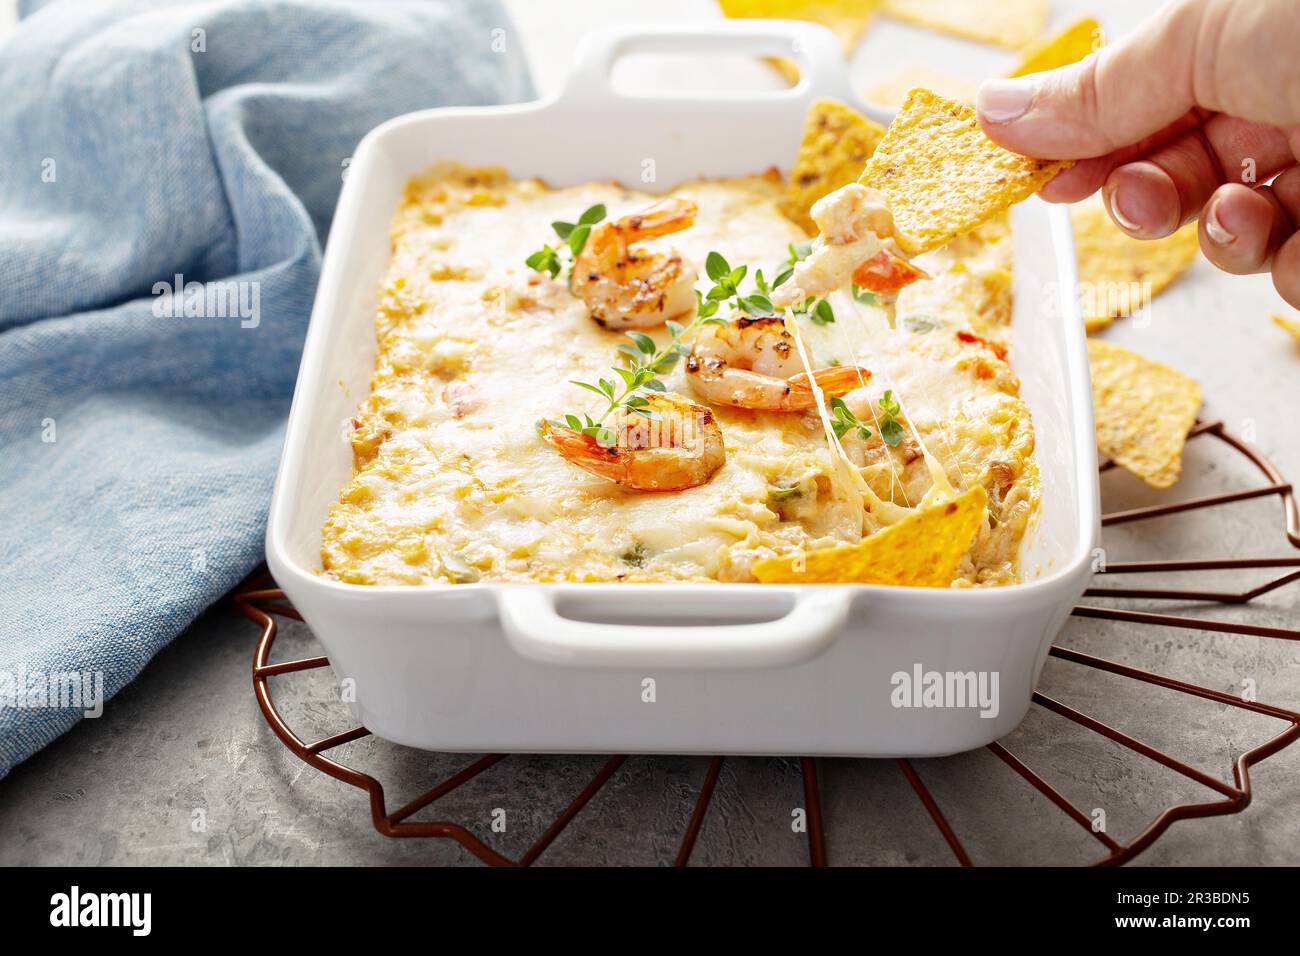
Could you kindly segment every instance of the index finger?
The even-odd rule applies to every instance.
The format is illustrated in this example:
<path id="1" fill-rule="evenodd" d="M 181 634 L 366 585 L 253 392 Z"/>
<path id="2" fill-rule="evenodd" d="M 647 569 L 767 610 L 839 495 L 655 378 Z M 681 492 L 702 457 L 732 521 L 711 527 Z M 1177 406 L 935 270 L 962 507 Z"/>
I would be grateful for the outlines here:
<path id="1" fill-rule="evenodd" d="M 1057 159 L 1084 159 L 1107 155 L 1144 139 L 1174 123 L 1196 105 L 1193 93 L 1193 58 L 1204 5 L 1185 2 L 1170 5 L 1145 21 L 1132 35 L 1073 64 L 1027 77 L 985 80 L 977 93 L 978 116 L 986 134 L 1003 147 L 1027 155 Z"/>
<path id="2" fill-rule="evenodd" d="M 1123 164 L 1137 159 L 1203 123 L 1211 115 L 1194 108 L 1164 128 L 1138 142 L 1102 156 L 1081 160 L 1049 182 L 1039 194 L 1047 201 L 1071 203 L 1080 201 L 1100 189 L 1112 170 Z"/>

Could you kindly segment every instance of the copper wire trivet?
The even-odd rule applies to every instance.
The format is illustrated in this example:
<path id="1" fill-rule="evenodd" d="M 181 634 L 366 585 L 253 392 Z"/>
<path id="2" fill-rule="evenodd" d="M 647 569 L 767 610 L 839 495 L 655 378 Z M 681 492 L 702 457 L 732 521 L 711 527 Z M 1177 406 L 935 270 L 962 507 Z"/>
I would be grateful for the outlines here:
<path id="1" fill-rule="evenodd" d="M 329 666 L 325 656 L 268 664 L 277 629 L 275 615 L 302 620 L 264 572 L 233 597 L 236 609 L 263 628 L 252 665 L 254 692 L 267 722 L 291 752 L 315 769 L 367 792 L 374 829 L 388 837 L 451 838 L 483 862 L 499 866 L 527 866 L 533 864 L 620 768 L 628 755 L 612 755 L 538 839 L 517 859 L 506 858 L 461 825 L 450 821 L 418 822 L 408 818 L 510 756 L 505 754 L 487 754 L 396 810 L 388 811 L 383 786 L 375 777 L 332 760 L 324 752 L 371 734 L 363 725 L 307 744 L 285 722 L 272 699 L 270 677 Z M 1092 865 L 1124 864 L 1152 845 L 1176 820 L 1229 814 L 1243 810 L 1251 801 L 1250 767 L 1291 744 L 1300 734 L 1300 712 L 1246 700 L 1225 693 L 1054 645 L 1049 653 L 1059 659 L 1282 721 L 1287 725 L 1280 733 L 1235 759 L 1232 785 L 1041 693 L 1035 691 L 1032 702 L 1216 792 L 1221 799 L 1168 806 L 1127 844 L 1093 828 L 1091 818 L 999 742 L 988 744 L 988 749 L 1100 843 L 1105 853 Z M 1128 588 L 1089 588 L 1087 596 L 1242 604 L 1300 578 L 1300 555 L 1267 558 L 1178 560 L 1109 563 L 1102 573 L 1141 573 L 1270 568 L 1290 569 L 1253 588 L 1238 592 Z M 1103 527 L 1275 495 L 1282 499 L 1288 541 L 1300 550 L 1300 517 L 1291 485 L 1258 452 L 1225 431 L 1221 422 L 1198 423 L 1188 437 L 1212 436 L 1250 460 L 1268 482 L 1256 488 L 1106 514 Z M 1300 630 L 1079 604 L 1074 615 L 1123 622 L 1300 641 Z M 826 830 L 815 763 L 811 757 L 800 757 L 810 864 L 826 866 Z M 909 759 L 894 761 L 961 865 L 972 866 L 972 858 Z M 701 830 L 725 757 L 711 758 L 674 860 L 676 866 L 686 866 Z"/>

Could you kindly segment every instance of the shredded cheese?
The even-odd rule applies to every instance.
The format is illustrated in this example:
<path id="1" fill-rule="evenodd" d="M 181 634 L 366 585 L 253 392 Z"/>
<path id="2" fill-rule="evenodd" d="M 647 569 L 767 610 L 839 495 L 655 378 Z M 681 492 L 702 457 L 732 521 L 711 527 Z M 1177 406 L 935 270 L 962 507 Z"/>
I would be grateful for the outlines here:
<path id="1" fill-rule="evenodd" d="M 910 417 L 904 413 L 909 428 L 921 452 L 932 481 L 931 487 L 918 507 L 926 507 L 938 501 L 954 497 L 956 493 L 938 459 L 933 455 Z M 858 317 L 865 328 L 869 319 L 859 303 L 851 296 L 840 293 L 837 297 L 836 309 L 844 309 L 846 303 L 848 310 Z M 846 340 L 854 363 L 860 366 L 851 341 L 852 335 L 847 335 Z M 903 405 L 903 397 L 895 390 L 898 402 Z M 893 307 L 892 303 L 885 307 L 892 312 Z M 894 324 L 891 316 L 890 325 Z"/>
<path id="2" fill-rule="evenodd" d="M 931 485 L 921 502 L 914 506 L 902 507 L 881 498 L 871 489 L 858 468 L 847 455 L 832 425 L 828 402 L 823 391 L 817 384 L 810 356 L 791 307 L 787 306 L 784 312 L 784 325 L 793 337 L 800 360 L 810 381 L 818 414 L 832 454 L 833 471 L 832 477 L 838 491 L 858 508 L 870 512 L 884 524 L 891 524 L 908 516 L 916 508 L 922 508 L 955 497 L 956 492 L 941 464 L 932 452 L 909 417 L 905 416 L 931 478 Z M 851 310 L 866 327 L 868 319 L 858 303 L 849 296 L 835 292 L 837 315 Z M 852 341 L 852 334 L 844 336 L 854 366 L 863 367 Z M 872 414 L 879 434 L 880 426 L 872 404 Z M 890 460 L 891 475 L 901 483 Z"/>
<path id="3" fill-rule="evenodd" d="M 813 374 L 814 370 L 806 347 L 791 308 L 787 306 L 784 315 L 784 325 L 794 338 L 801 363 L 810 380 L 818 414 L 831 449 L 834 468 L 832 477 L 837 480 L 837 488 L 857 505 L 858 511 L 869 510 L 887 524 L 901 519 L 911 512 L 881 498 L 874 492 L 845 452 L 832 426 L 827 401 Z"/>

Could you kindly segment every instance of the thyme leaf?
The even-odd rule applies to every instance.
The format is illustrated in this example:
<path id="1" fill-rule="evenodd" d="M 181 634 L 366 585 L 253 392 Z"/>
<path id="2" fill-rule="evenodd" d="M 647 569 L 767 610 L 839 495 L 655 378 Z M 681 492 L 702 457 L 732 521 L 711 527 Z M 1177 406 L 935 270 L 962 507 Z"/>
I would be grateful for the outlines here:
<path id="1" fill-rule="evenodd" d="M 553 280 L 565 267 L 564 254 L 567 250 L 570 270 L 573 261 L 584 249 L 593 226 L 604 220 L 606 213 L 605 204 L 596 204 L 583 211 L 576 222 L 556 221 L 551 223 L 552 230 L 560 241 L 560 245 L 554 248 L 547 243 L 527 257 L 524 264 L 538 272 L 548 273 Z"/>
<path id="2" fill-rule="evenodd" d="M 831 424 L 837 438 L 842 438 L 852 430 L 856 430 L 860 438 L 864 441 L 870 439 L 872 432 L 849 408 L 842 398 L 835 397 L 830 400 Z"/>

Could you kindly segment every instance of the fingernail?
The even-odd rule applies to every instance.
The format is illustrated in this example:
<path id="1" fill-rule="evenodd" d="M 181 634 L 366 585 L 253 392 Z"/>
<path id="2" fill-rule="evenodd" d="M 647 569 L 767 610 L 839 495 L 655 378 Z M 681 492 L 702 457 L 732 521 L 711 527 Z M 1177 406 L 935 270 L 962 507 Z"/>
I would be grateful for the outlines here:
<path id="1" fill-rule="evenodd" d="M 1106 206 L 1115 222 L 1126 232 L 1136 237 L 1150 239 L 1171 235 L 1178 227 L 1180 205 L 1176 186 L 1170 176 L 1161 168 L 1148 160 L 1122 165 L 1110 174 L 1103 189 Z"/>
<path id="2" fill-rule="evenodd" d="M 1120 201 L 1120 190 L 1113 188 L 1105 198 L 1106 203 L 1112 217 L 1128 232 L 1140 232 L 1142 228 L 1131 215 L 1126 213 Z"/>
<path id="3" fill-rule="evenodd" d="M 1223 225 L 1218 212 L 1219 202 L 1216 200 L 1211 203 L 1205 214 L 1205 227 L 1206 233 L 1210 240 L 1219 245 L 1226 245 L 1232 243 L 1237 237 Z"/>
<path id="4" fill-rule="evenodd" d="M 1035 85 L 1033 81 L 1021 79 L 993 79 L 985 81 L 980 87 L 977 96 L 977 107 L 979 112 L 986 120 L 996 123 L 1007 123 L 1018 119 L 1028 111 L 1034 97 Z"/>

